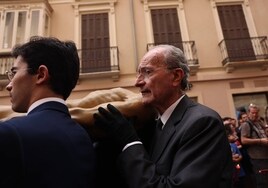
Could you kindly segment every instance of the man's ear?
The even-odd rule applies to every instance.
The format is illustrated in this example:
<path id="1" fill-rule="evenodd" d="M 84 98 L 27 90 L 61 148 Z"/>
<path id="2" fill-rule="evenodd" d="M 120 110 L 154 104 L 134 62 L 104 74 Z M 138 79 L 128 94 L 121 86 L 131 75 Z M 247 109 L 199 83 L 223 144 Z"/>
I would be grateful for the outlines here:
<path id="1" fill-rule="evenodd" d="M 184 76 L 184 73 L 182 69 L 180 68 L 176 68 L 171 71 L 173 71 L 174 79 L 173 81 L 174 85 L 180 85 L 182 80 Z"/>
<path id="2" fill-rule="evenodd" d="M 49 78 L 49 73 L 48 68 L 44 65 L 40 65 L 37 71 L 37 83 L 41 83 L 48 82 Z"/>

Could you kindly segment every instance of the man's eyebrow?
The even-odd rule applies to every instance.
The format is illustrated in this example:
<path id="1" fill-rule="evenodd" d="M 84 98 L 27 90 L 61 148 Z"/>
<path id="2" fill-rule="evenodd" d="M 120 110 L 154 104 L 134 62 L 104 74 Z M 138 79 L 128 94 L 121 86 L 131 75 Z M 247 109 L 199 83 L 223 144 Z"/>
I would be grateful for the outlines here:
<path id="1" fill-rule="evenodd" d="M 148 70 L 152 70 L 154 68 L 152 67 L 141 67 L 140 68 L 139 67 L 137 71 L 139 71 L 137 72 Z"/>
<path id="2" fill-rule="evenodd" d="M 153 69 L 155 67 L 153 66 L 142 66 L 144 67 L 140 67 L 140 69 Z"/>

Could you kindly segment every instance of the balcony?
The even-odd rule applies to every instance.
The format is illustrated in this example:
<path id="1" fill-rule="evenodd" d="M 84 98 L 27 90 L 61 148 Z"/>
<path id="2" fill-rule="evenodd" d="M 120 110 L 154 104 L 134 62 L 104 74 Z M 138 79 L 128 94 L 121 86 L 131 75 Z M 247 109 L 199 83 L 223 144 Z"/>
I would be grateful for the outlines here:
<path id="1" fill-rule="evenodd" d="M 119 67 L 118 52 L 118 48 L 116 47 L 111 47 L 107 48 L 90 49 L 86 50 L 78 50 L 78 52 L 80 59 L 80 77 L 101 77 L 110 76 L 114 79 L 117 79 L 119 76 Z M 10 52 L 8 53 L 0 53 L 0 80 L 6 79 L 6 75 L 5 74 L 6 70 L 10 70 L 13 64 L 14 59 L 11 55 Z"/>
<path id="2" fill-rule="evenodd" d="M 119 54 L 118 47 L 114 46 L 115 47 L 108 47 L 89 49 L 82 49 L 78 50 L 78 52 L 80 59 L 81 66 L 80 67 L 80 78 L 91 77 L 110 77 L 115 80 L 118 80 L 119 76 Z"/>
<path id="3" fill-rule="evenodd" d="M 267 39 L 266 35 L 261 37 L 244 38 L 232 39 L 223 39 L 219 44 L 220 49 L 222 56 L 222 63 L 228 73 L 232 72 L 236 69 L 238 69 L 250 67 L 257 67 L 261 69 L 262 70 L 266 70 L 268 65 L 268 46 Z"/>
<path id="4" fill-rule="evenodd" d="M 6 71 L 11 69 L 13 64 L 14 58 L 12 57 L 10 52 L 6 52 L 8 53 L 0 53 L 0 77 L 1 81 L 4 77 L 4 79 L 8 78 L 5 76 Z"/>
<path id="5" fill-rule="evenodd" d="M 172 43 L 166 43 L 177 47 L 183 50 L 185 56 L 187 60 L 188 64 L 190 68 L 190 75 L 196 75 L 196 73 L 199 68 L 199 63 L 198 61 L 196 48 L 195 43 L 194 41 L 182 41 L 184 42 Z M 151 49 L 153 47 L 157 45 L 160 45 L 160 43 L 150 43 L 148 44 L 147 45 L 147 51 Z M 165 44 L 163 43 L 161 43 L 161 44 Z"/>
<path id="6" fill-rule="evenodd" d="M 9 51 L 9 53 L 0 53 L 0 90 L 1 92 L 8 83 L 9 82 L 6 75 L 6 71 L 11 69 L 13 64 L 14 59 L 11 55 Z"/>

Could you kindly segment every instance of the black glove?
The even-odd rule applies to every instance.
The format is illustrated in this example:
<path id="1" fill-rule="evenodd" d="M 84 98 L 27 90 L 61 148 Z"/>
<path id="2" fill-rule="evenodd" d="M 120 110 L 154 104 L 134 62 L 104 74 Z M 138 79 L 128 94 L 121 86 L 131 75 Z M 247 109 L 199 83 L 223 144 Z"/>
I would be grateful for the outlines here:
<path id="1" fill-rule="evenodd" d="M 94 114 L 93 116 L 95 120 L 95 125 L 101 127 L 107 131 L 111 136 L 112 138 L 118 142 L 120 149 L 121 147 L 122 150 L 125 145 L 134 141 L 138 141 L 140 140 L 132 124 L 121 114 L 119 110 L 116 109 L 113 105 L 109 104 L 107 106 L 108 111 L 105 109 L 101 107 L 98 108 L 99 114 Z"/>

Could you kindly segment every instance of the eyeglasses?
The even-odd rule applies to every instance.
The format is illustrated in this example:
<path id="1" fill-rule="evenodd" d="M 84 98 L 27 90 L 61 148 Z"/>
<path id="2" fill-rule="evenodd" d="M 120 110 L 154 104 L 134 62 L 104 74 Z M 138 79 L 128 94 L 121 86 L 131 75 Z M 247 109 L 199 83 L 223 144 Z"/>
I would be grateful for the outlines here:
<path id="1" fill-rule="evenodd" d="M 12 80 L 17 72 L 20 70 L 28 70 L 32 68 L 23 68 L 21 69 L 13 68 L 10 70 L 6 71 L 6 74 L 9 81 L 13 81 Z"/>
<path id="2" fill-rule="evenodd" d="M 156 71 L 161 70 L 170 70 L 165 67 L 152 68 L 150 67 L 146 67 L 144 68 L 139 69 L 137 73 L 136 78 L 139 78 L 140 76 L 144 78 L 148 78 L 153 75 Z"/>
<path id="3" fill-rule="evenodd" d="M 164 70 L 169 71 L 179 68 L 180 67 L 171 67 L 161 66 L 156 68 L 152 67 L 144 67 L 139 69 L 136 75 L 136 78 L 142 77 L 144 79 L 149 78 L 156 72 L 160 70 Z"/>

